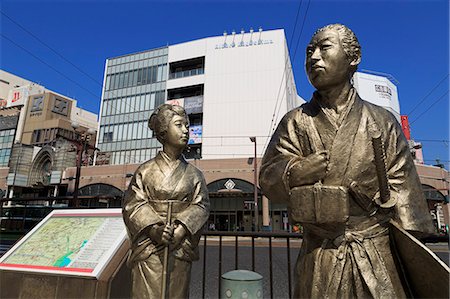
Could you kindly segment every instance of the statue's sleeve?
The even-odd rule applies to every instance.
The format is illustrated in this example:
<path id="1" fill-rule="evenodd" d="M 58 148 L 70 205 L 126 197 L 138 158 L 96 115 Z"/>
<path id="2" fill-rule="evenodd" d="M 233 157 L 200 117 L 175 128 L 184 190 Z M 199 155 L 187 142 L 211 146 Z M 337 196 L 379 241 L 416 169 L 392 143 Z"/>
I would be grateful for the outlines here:
<path id="1" fill-rule="evenodd" d="M 124 221 L 132 241 L 134 241 L 145 229 L 150 227 L 155 224 L 162 222 L 160 217 L 151 206 L 148 200 L 148 195 L 146 194 L 143 182 L 143 175 L 141 167 L 135 173 L 125 194 L 123 209 L 123 215 Z"/>
<path id="2" fill-rule="evenodd" d="M 194 172 L 193 175 L 197 176 L 196 183 L 193 192 L 193 196 L 192 201 L 186 209 L 182 211 L 177 214 L 177 221 L 181 222 L 191 235 L 193 235 L 200 231 L 200 230 L 209 217 L 209 213 L 210 205 L 206 183 L 203 175 L 197 172 Z"/>
<path id="3" fill-rule="evenodd" d="M 298 110 L 294 110 L 285 115 L 279 124 L 273 136 L 263 157 L 261 166 L 259 179 L 260 185 L 265 195 L 272 201 L 288 201 L 289 197 L 289 187 L 288 174 L 291 166 L 302 158 L 302 154 L 300 137 L 301 131 L 295 117 L 302 112 Z"/>
<path id="4" fill-rule="evenodd" d="M 396 201 L 394 208 L 395 212 L 395 220 L 405 229 L 411 231 L 422 232 L 428 234 L 434 231 L 431 218 L 421 185 L 421 183 L 405 137 L 402 132 L 401 127 L 392 115 L 390 122 L 390 126 L 385 143 L 387 169 L 391 195 Z"/>

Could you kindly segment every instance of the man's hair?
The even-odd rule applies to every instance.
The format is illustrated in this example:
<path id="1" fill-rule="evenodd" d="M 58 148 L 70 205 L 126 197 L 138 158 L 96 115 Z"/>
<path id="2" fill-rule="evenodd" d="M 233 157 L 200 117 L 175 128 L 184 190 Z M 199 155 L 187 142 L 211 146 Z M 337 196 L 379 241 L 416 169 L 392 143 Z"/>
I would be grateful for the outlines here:
<path id="1" fill-rule="evenodd" d="M 351 60 L 361 57 L 361 46 L 356 36 L 353 31 L 346 26 L 341 24 L 331 24 L 323 27 L 319 29 L 314 33 L 313 37 L 320 32 L 327 30 L 334 30 L 338 32 L 343 48 L 343 49 L 347 56 Z M 355 69 L 356 72 L 357 65 Z"/>
<path id="2" fill-rule="evenodd" d="M 175 105 L 166 104 L 162 104 L 154 111 L 150 117 L 148 122 L 148 126 L 156 135 L 157 140 L 161 143 L 164 143 L 166 133 L 168 129 L 170 121 L 172 120 L 173 116 L 178 115 L 183 117 L 187 119 L 186 113 L 183 107 Z"/>

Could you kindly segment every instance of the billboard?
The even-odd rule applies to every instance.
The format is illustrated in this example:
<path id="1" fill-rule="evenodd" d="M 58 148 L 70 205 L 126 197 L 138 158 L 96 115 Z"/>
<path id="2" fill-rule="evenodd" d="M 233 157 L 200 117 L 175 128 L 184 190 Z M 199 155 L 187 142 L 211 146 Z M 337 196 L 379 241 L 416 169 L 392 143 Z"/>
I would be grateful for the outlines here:
<path id="1" fill-rule="evenodd" d="M 189 129 L 189 139 L 188 144 L 197 144 L 202 143 L 202 125 L 197 125 L 193 126 L 190 126 Z"/>
<path id="2" fill-rule="evenodd" d="M 353 77 L 354 85 L 359 94 L 362 99 L 379 106 L 382 106 L 393 114 L 394 114 L 398 121 L 400 122 L 400 111 L 397 88 L 388 78 L 384 76 L 365 73 L 360 72 L 356 72 Z"/>
<path id="3" fill-rule="evenodd" d="M 12 89 L 9 93 L 7 104 L 6 106 L 8 107 L 12 107 L 21 105 L 25 105 L 25 101 L 26 101 L 29 95 L 29 91 L 27 87 L 17 87 L 19 88 Z"/>

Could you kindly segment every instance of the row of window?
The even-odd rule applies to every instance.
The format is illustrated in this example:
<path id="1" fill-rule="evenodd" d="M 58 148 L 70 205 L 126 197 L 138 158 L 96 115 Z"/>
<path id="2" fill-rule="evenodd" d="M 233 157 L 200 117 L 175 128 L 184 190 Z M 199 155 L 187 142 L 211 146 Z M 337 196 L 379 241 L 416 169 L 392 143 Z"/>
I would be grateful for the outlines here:
<path id="1" fill-rule="evenodd" d="M 130 63 L 134 61 L 138 61 L 147 60 L 153 58 L 153 59 L 161 57 L 165 57 L 168 53 L 168 47 L 163 47 L 165 48 L 155 49 L 149 51 L 133 54 L 115 58 L 110 59 L 108 62 L 108 66 L 116 65 L 119 64 Z"/>
<path id="2" fill-rule="evenodd" d="M 0 152 L 0 167 L 7 167 L 8 165 L 9 160 L 11 152 L 11 148 L 6 148 L 8 149 L 1 149 Z"/>
<path id="3" fill-rule="evenodd" d="M 11 130 L 6 130 L 0 131 L 0 149 L 7 149 L 12 147 L 15 133 L 15 129 L 9 129 Z"/>
<path id="4" fill-rule="evenodd" d="M 105 90 L 112 90 L 130 87 L 148 84 L 165 81 L 167 76 L 167 64 L 162 64 L 164 65 L 159 65 L 142 68 L 129 71 L 123 72 L 107 75 L 105 85 Z"/>
<path id="5" fill-rule="evenodd" d="M 105 143 L 121 141 L 130 140 L 141 139 L 145 139 L 152 138 L 152 131 L 148 127 L 148 121 L 143 121 L 139 122 L 133 122 L 120 124 L 100 126 L 100 142 Z"/>
<path id="6" fill-rule="evenodd" d="M 114 165 L 129 164 L 139 164 L 144 162 L 156 156 L 156 155 L 160 148 L 147 148 L 149 149 L 131 150 L 125 151 L 111 152 L 110 164 Z"/>
<path id="7" fill-rule="evenodd" d="M 153 110 L 164 102 L 165 96 L 165 91 L 159 91 L 150 93 L 142 94 L 119 98 L 104 100 L 102 107 L 102 116 L 117 115 L 126 113 L 130 113 L 140 111 L 146 111 Z"/>
<path id="8" fill-rule="evenodd" d="M 55 139 L 59 128 L 50 128 L 48 129 L 42 129 L 34 130 L 32 136 L 32 141 L 31 139 L 32 144 L 45 143 L 49 142 Z"/>

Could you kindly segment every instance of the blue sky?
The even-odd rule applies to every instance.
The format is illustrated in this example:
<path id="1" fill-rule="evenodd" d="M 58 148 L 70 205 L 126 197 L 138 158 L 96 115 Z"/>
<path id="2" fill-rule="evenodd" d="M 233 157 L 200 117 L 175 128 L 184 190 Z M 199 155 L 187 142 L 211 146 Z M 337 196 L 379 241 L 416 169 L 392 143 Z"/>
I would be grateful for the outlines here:
<path id="1" fill-rule="evenodd" d="M 324 1 L 320 0 L 302 1 L 123 1 L 42 1 L 2 0 L 0 6 L 1 13 L 0 65 L 2 69 L 43 85 L 50 89 L 77 99 L 79 106 L 95 113 L 99 110 L 104 67 L 107 58 L 205 37 L 220 35 L 225 31 L 257 29 L 261 26 L 264 30 L 284 28 L 288 42 L 298 91 L 304 99 L 309 99 L 313 90 L 306 78 L 303 66 L 306 46 L 316 29 L 329 23 L 342 23 L 350 27 L 357 35 L 362 46 L 363 59 L 360 68 L 392 74 L 399 82 L 398 88 L 401 112 L 410 116 L 412 137 L 423 142 L 426 162 L 432 163 L 439 157 L 448 167 L 449 137 L 449 5 L 447 0 L 407 1 Z M 17 24 L 22 26 L 90 76 L 85 75 L 22 29 Z M 296 18 L 299 5 L 300 11 L 296 24 Z"/>

